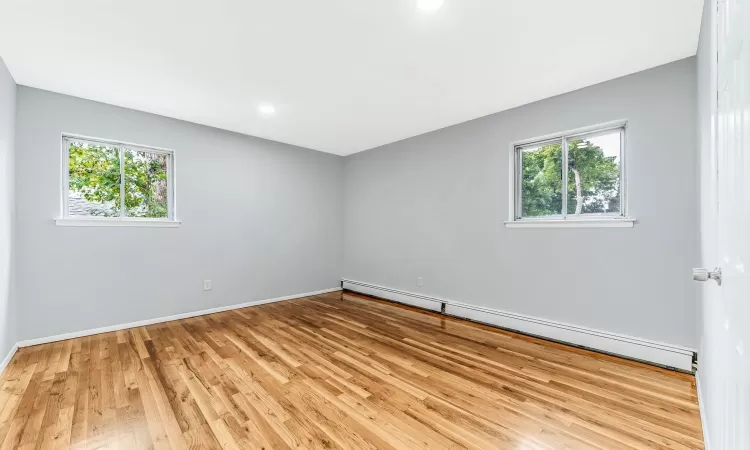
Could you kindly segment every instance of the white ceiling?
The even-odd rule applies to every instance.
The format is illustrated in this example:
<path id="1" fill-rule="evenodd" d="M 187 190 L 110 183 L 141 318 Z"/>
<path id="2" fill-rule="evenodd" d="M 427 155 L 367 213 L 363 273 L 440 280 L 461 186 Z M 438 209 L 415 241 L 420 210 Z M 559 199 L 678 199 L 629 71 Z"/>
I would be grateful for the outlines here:
<path id="1" fill-rule="evenodd" d="M 350 154 L 694 55 L 697 47 L 703 0 L 445 0 L 442 9 L 430 14 L 420 11 L 413 0 L 0 0 L 0 51 L 17 83 L 343 155 Z M 273 104 L 276 113 L 267 117 L 257 111 L 261 104 Z"/>

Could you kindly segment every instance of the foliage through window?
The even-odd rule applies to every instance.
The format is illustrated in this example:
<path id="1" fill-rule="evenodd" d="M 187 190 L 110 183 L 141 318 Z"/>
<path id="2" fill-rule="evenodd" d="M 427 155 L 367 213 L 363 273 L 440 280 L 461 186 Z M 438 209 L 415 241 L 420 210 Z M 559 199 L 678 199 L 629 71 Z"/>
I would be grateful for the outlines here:
<path id="1" fill-rule="evenodd" d="M 624 216 L 623 203 L 623 160 L 625 129 L 624 125 L 585 133 L 566 135 L 542 141 L 514 146 L 515 174 L 515 220 L 528 219 L 560 219 L 591 218 L 605 216 Z"/>
<path id="2" fill-rule="evenodd" d="M 172 171 L 173 165 L 173 153 L 169 151 L 65 136 L 63 141 L 65 168 L 65 181 L 64 216 L 75 218 L 93 217 L 106 218 L 160 219 L 174 220 Z"/>

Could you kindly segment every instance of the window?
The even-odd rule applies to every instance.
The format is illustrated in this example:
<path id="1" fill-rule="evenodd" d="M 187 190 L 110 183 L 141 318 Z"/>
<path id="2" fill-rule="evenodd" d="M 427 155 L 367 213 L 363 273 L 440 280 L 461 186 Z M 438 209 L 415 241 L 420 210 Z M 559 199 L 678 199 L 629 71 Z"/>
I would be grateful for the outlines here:
<path id="1" fill-rule="evenodd" d="M 57 220 L 58 225 L 141 225 L 160 226 L 176 224 L 174 201 L 174 153 L 169 150 L 63 135 L 63 217 Z"/>
<path id="2" fill-rule="evenodd" d="M 513 189 L 511 225 L 527 224 L 533 226 L 549 223 L 565 226 L 588 221 L 582 226 L 632 226 L 633 220 L 627 218 L 625 212 L 624 167 L 625 135 L 626 127 L 624 122 L 620 122 L 561 134 L 557 136 L 531 140 L 513 145 Z"/>

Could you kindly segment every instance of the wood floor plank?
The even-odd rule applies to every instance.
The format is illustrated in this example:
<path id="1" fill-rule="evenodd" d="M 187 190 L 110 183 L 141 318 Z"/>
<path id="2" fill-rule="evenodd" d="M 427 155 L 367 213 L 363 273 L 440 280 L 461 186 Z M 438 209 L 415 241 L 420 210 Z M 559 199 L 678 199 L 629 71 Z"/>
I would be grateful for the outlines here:
<path id="1" fill-rule="evenodd" d="M 277 449 L 281 450 L 316 449 L 700 449 L 704 449 L 694 377 L 687 375 L 386 302 L 347 292 L 338 292 L 19 349 L 0 378 L 0 449 Z"/>

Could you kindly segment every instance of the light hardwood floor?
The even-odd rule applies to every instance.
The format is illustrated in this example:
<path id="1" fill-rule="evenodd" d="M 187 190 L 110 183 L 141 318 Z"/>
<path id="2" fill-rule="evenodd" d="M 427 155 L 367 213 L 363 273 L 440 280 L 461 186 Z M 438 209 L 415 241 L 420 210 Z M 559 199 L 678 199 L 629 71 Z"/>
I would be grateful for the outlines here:
<path id="1" fill-rule="evenodd" d="M 476 448 L 541 449 L 703 448 L 694 377 L 374 300 L 354 294 L 340 292 L 20 349 L 0 379 L 0 440 L 3 448 L 96 448 L 155 449 L 182 448 L 349 449 Z"/>

